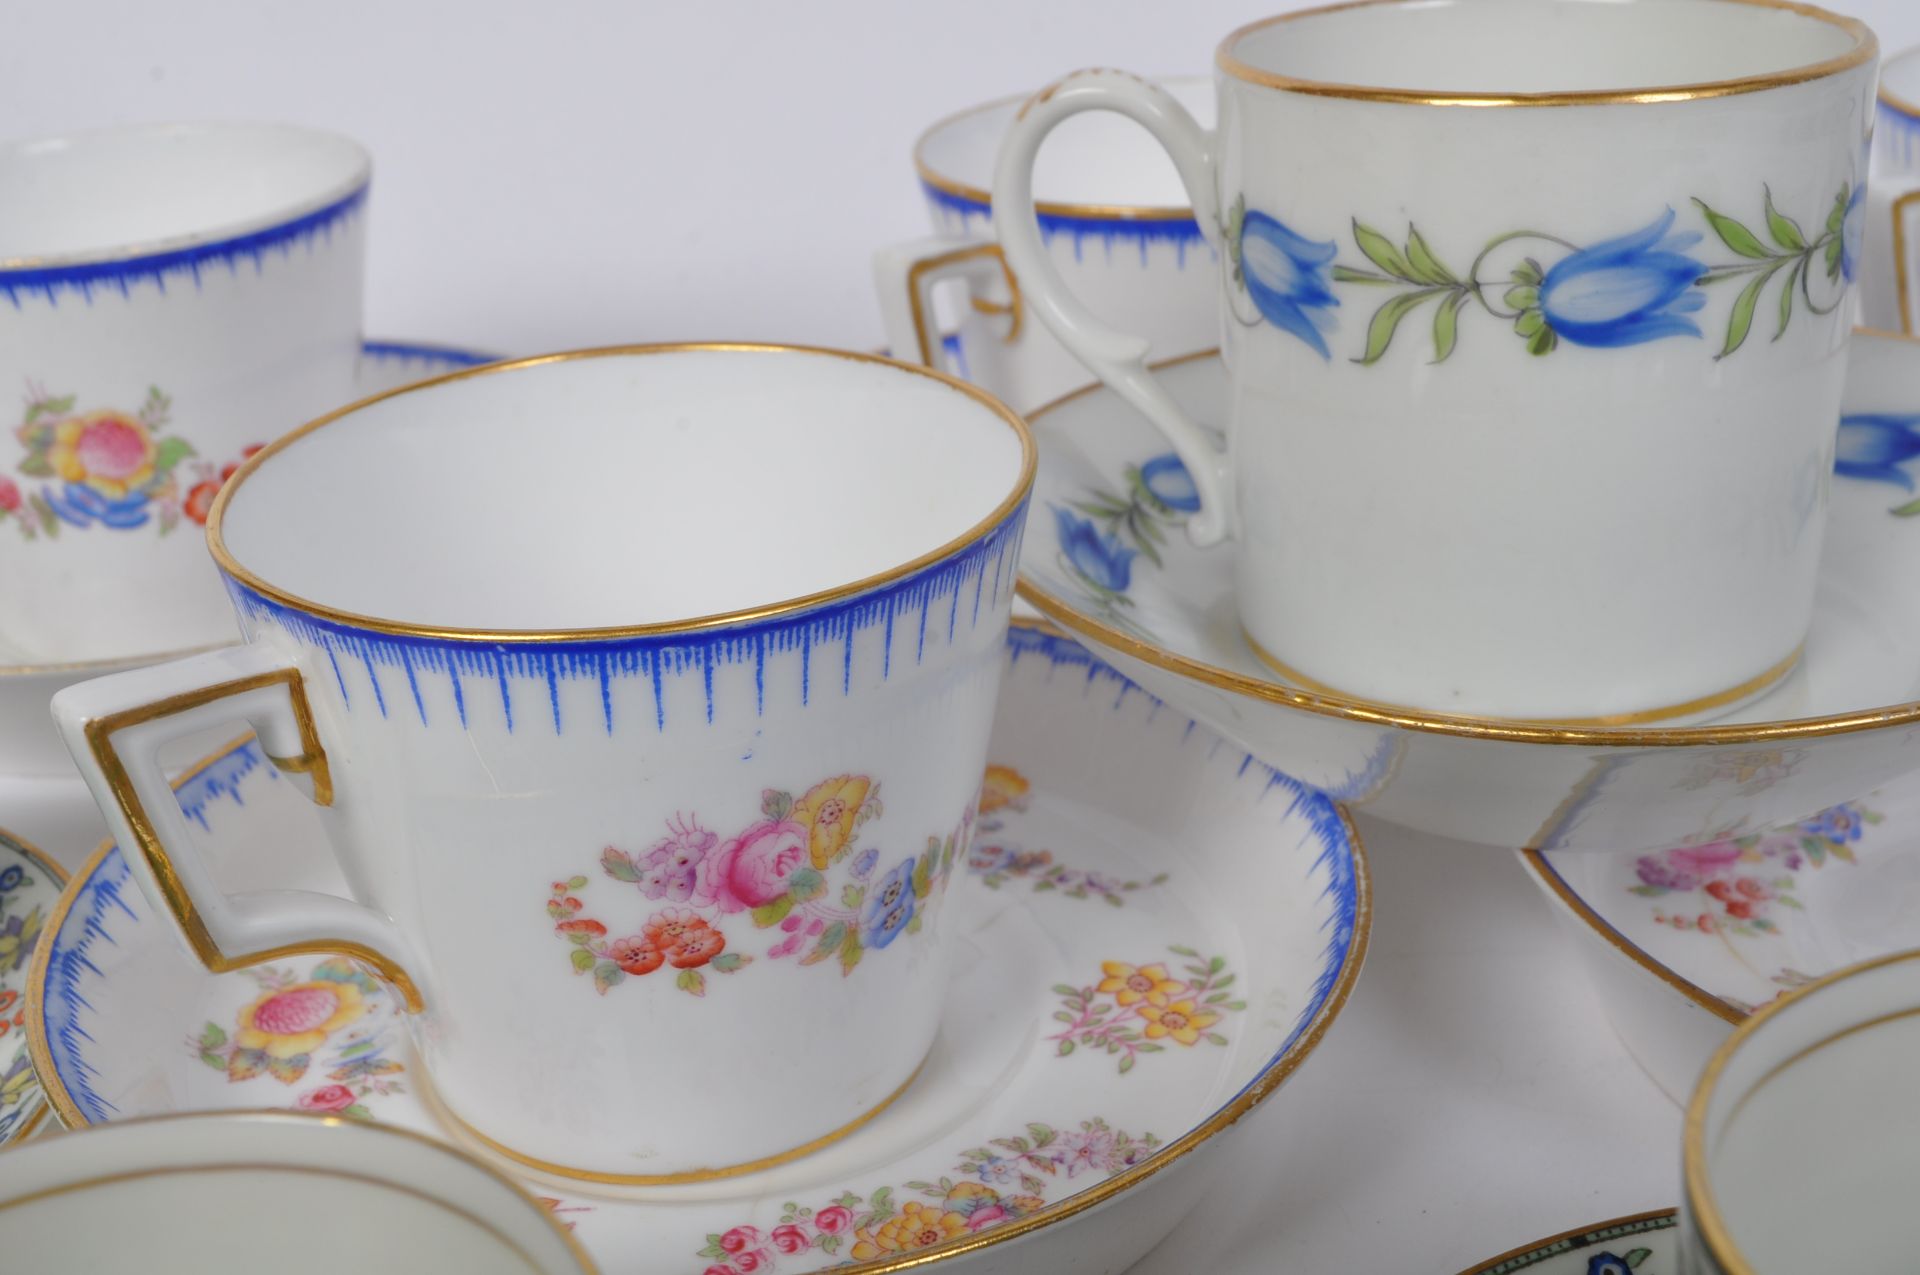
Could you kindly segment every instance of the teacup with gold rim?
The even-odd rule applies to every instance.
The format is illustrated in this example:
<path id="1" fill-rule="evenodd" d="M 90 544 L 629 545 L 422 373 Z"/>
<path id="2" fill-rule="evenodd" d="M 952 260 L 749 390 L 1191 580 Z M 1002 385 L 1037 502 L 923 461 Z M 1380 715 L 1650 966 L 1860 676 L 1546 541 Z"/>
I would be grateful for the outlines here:
<path id="1" fill-rule="evenodd" d="M 215 971 L 309 950 L 357 955 L 396 986 L 411 1010 L 436 1101 L 453 1122 L 521 1165 L 590 1181 L 641 1184 L 720 1177 L 788 1160 L 855 1128 L 903 1090 L 932 1044 L 953 952 L 944 894 L 971 835 L 1035 454 L 1022 421 L 983 393 L 935 372 L 870 357 L 791 347 L 655 346 L 588 351 L 478 368 L 362 401 L 273 442 L 238 473 L 213 509 L 208 533 L 246 644 L 68 689 L 55 700 L 55 718 L 151 902 L 172 912 L 184 944 Z M 292 893 L 224 894 L 210 875 L 153 751 L 182 732 L 242 718 L 320 807 L 354 898 Z M 340 995 L 324 987 L 264 1035 L 318 1030 Z"/>
<path id="2" fill-rule="evenodd" d="M 1227 36 L 1217 52 L 1218 128 L 1206 129 L 1167 91 L 1122 71 L 1083 71 L 1041 90 L 1019 112 L 996 163 L 996 230 L 1028 311 L 1170 439 L 1198 495 L 1187 529 L 1198 545 L 1234 541 L 1237 620 L 1270 664 L 1293 684 L 1435 713 L 1564 723 L 1677 720 L 1751 699 L 1793 669 L 1810 623 L 1860 253 L 1859 210 L 1873 110 L 1876 40 L 1860 22 L 1782 0 L 1362 0 L 1256 22 Z M 1151 344 L 1084 305 L 1033 222 L 1035 157 L 1055 126 L 1088 110 L 1121 113 L 1168 148 L 1219 261 L 1229 419 L 1199 423 L 1182 412 L 1146 364 Z"/>

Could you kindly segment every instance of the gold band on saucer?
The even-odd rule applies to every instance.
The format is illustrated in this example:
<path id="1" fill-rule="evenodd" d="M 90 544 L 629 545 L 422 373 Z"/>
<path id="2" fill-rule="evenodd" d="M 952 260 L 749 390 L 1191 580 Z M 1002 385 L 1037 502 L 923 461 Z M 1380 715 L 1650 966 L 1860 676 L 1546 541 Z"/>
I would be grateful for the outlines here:
<path id="1" fill-rule="evenodd" d="M 417 1068 L 418 1091 L 436 1116 L 459 1133 L 493 1153 L 522 1166 L 553 1176 L 608 1185 L 646 1187 L 702 1183 L 735 1177 L 789 1163 L 824 1148 L 859 1130 L 893 1105 L 917 1079 L 925 1063 L 921 1063 L 905 1082 L 879 1103 L 842 1126 L 799 1146 L 751 1161 L 723 1167 L 695 1169 L 677 1173 L 644 1175 L 615 1174 L 557 1164 L 514 1150 L 483 1133 L 451 1110 L 428 1078 L 424 1066 Z"/>
<path id="2" fill-rule="evenodd" d="M 1758 694 L 1784 678 L 1797 666 L 1804 653 L 1804 641 L 1785 658 L 1756 676 L 1730 688 L 1678 704 L 1633 712 L 1587 717 L 1560 718 L 1484 719 L 1489 722 L 1511 721 L 1528 726 L 1572 728 L 1614 727 L 1652 724 L 1690 716 L 1733 704 Z M 1308 677 L 1273 656 L 1242 627 L 1242 638 L 1257 658 L 1279 676 L 1298 687 L 1316 694 L 1369 704 L 1393 712 L 1412 711 L 1398 706 L 1363 700 Z"/>

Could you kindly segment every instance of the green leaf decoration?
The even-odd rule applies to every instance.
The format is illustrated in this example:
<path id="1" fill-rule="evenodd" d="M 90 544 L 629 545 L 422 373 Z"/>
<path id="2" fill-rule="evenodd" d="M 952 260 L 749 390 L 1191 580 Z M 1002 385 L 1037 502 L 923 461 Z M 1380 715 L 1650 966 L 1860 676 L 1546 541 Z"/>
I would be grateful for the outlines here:
<path id="1" fill-rule="evenodd" d="M 675 982 L 676 987 L 697 997 L 704 997 L 706 990 L 706 983 L 704 978 L 697 969 L 683 969 L 678 975 Z"/>
<path id="2" fill-rule="evenodd" d="M 1503 299 L 1506 305 L 1518 311 L 1539 308 L 1539 289 L 1535 286 L 1523 285 L 1509 288 L 1504 295 Z"/>
<path id="3" fill-rule="evenodd" d="M 792 807 L 794 801 L 790 793 L 766 788 L 762 794 L 762 811 L 766 818 L 777 822 L 785 819 Z"/>
<path id="4" fill-rule="evenodd" d="M 1651 1248 L 1642 1247 L 1634 1249 L 1623 1255 L 1621 1260 L 1631 1268 L 1637 1268 L 1651 1256 L 1652 1252 Z"/>
<path id="5" fill-rule="evenodd" d="M 27 413 L 26 420 L 29 424 L 40 416 L 63 416 L 72 411 L 76 401 L 76 396 L 69 395 L 44 399 L 32 406 Z"/>
<path id="6" fill-rule="evenodd" d="M 1426 288 L 1403 293 L 1385 302 L 1376 312 L 1369 326 L 1365 354 L 1354 361 L 1364 366 L 1377 362 L 1388 349 L 1399 324 L 1412 310 L 1442 290 L 1437 288 Z"/>
<path id="7" fill-rule="evenodd" d="M 1920 498 L 1905 504 L 1891 508 L 1888 513 L 1900 517 L 1909 517 L 1920 516 Z"/>
<path id="8" fill-rule="evenodd" d="M 749 912 L 755 927 L 766 928 L 778 923 L 789 913 L 794 905 L 794 901 L 791 895 L 784 895 L 771 902 L 754 908 Z"/>
<path id="9" fill-rule="evenodd" d="M 1837 278 L 1841 270 L 1843 250 L 1843 241 L 1837 236 L 1829 241 L 1825 250 L 1825 263 L 1828 279 L 1832 280 Z"/>
<path id="10" fill-rule="evenodd" d="M 567 932 L 565 937 L 574 944 L 583 947 L 589 943 L 594 936 L 588 932 L 575 930 Z"/>
<path id="11" fill-rule="evenodd" d="M 1523 312 L 1515 319 L 1514 328 L 1517 334 L 1523 338 L 1532 338 L 1546 328 L 1543 312 L 1535 308 Z"/>
<path id="12" fill-rule="evenodd" d="M 711 959 L 710 967 L 721 973 L 731 973 L 736 972 L 747 964 L 751 963 L 751 959 L 735 952 L 724 952 Z"/>
<path id="13" fill-rule="evenodd" d="M 1525 286 L 1538 286 L 1542 281 L 1544 276 L 1537 262 L 1529 258 L 1511 271 L 1510 278 L 1514 283 Z"/>
<path id="14" fill-rule="evenodd" d="M 583 875 L 576 875 L 569 878 L 566 884 L 569 889 L 577 890 L 586 887 L 589 883 L 589 879 Z"/>
<path id="15" fill-rule="evenodd" d="M 220 1048 L 227 1042 L 227 1034 L 215 1023 L 210 1021 L 205 1024 L 198 1043 L 202 1048 L 211 1050 Z"/>
<path id="16" fill-rule="evenodd" d="M 1241 243 L 1246 203 L 1244 194 L 1240 194 L 1230 208 L 1222 229 L 1230 260 L 1237 270 L 1241 262 Z"/>
<path id="17" fill-rule="evenodd" d="M 1393 284 L 1401 281 L 1388 276 L 1369 271 L 1360 270 L 1342 265 L 1333 265 L 1331 272 L 1332 279 L 1337 282 L 1368 284 Z"/>
<path id="18" fill-rule="evenodd" d="M 1770 233 L 1776 244 L 1785 249 L 1796 252 L 1806 249 L 1806 240 L 1798 224 L 1777 210 L 1771 198 L 1770 188 L 1763 187 L 1765 212 Z"/>
<path id="19" fill-rule="evenodd" d="M 819 937 L 813 950 L 799 962 L 802 966 L 818 963 L 834 955 L 848 931 L 845 923 L 836 921 L 828 926 Z"/>
<path id="20" fill-rule="evenodd" d="M 576 972 L 584 974 L 595 966 L 595 954 L 585 948 L 581 947 L 573 950 L 570 954 L 571 963 Z"/>
<path id="21" fill-rule="evenodd" d="M 1795 284 L 1805 265 L 1804 259 L 1794 261 L 1787 271 L 1784 284 L 1779 295 L 1777 328 L 1772 340 L 1777 341 L 1786 333 L 1793 311 L 1793 300 L 1795 293 Z"/>
<path id="22" fill-rule="evenodd" d="M 806 902 L 822 895 L 826 889 L 826 881 L 823 873 L 811 867 L 804 867 L 794 871 L 788 878 L 789 897 L 796 903 Z"/>
<path id="23" fill-rule="evenodd" d="M 840 946 L 839 957 L 843 972 L 843 976 L 850 973 L 860 961 L 865 952 L 857 930 L 848 929 Z"/>
<path id="24" fill-rule="evenodd" d="M 1826 222 L 1826 231 L 1832 235 L 1838 235 L 1842 230 L 1851 192 L 1851 185 L 1843 183 L 1834 201 Z"/>
<path id="25" fill-rule="evenodd" d="M 911 876 L 914 891 L 916 899 L 925 899 L 930 893 L 933 877 L 932 870 L 935 854 L 930 852 L 917 857 Z"/>
<path id="26" fill-rule="evenodd" d="M 626 973 L 610 961 L 603 960 L 594 966 L 593 974 L 596 991 L 603 995 L 612 986 L 625 979 Z"/>
<path id="27" fill-rule="evenodd" d="M 1386 237 L 1356 219 L 1352 222 L 1354 238 L 1361 251 L 1377 266 L 1391 275 L 1409 282 L 1421 282 L 1408 263 Z"/>
<path id="28" fill-rule="evenodd" d="M 266 1071 L 275 1078 L 286 1084 L 295 1083 L 306 1074 L 311 1060 L 309 1054 L 300 1054 L 284 1059 L 264 1054 Z"/>
<path id="29" fill-rule="evenodd" d="M 236 1048 L 227 1059 L 226 1069 L 229 1081 L 234 1082 L 243 1081 L 258 1076 L 265 1070 L 267 1058 L 264 1050 Z"/>
<path id="30" fill-rule="evenodd" d="M 1739 348 L 1748 335 L 1760 293 L 1772 272 L 1758 273 L 1742 290 L 1737 298 L 1730 316 L 1724 347 L 1715 359 L 1725 358 Z"/>
<path id="31" fill-rule="evenodd" d="M 1057 1055 L 1062 1057 L 1067 1056 L 1073 1053 L 1075 1049 L 1075 1043 L 1071 1038 L 1060 1040 L 1057 1050 Z"/>
<path id="32" fill-rule="evenodd" d="M 1423 282 L 1448 285 L 1458 282 L 1453 273 L 1440 263 L 1418 231 L 1410 225 L 1406 250 L 1406 258 L 1414 273 Z"/>
<path id="33" fill-rule="evenodd" d="M 608 845 L 603 852 L 601 859 L 603 870 L 614 879 L 635 884 L 639 879 L 639 871 L 629 855 L 614 847 Z"/>
<path id="34" fill-rule="evenodd" d="M 1135 1063 L 1135 1055 L 1129 1054 L 1120 1061 L 1118 1068 L 1119 1073 L 1124 1074 L 1132 1069 Z"/>
<path id="35" fill-rule="evenodd" d="M 374 1118 L 372 1112 L 363 1104 L 357 1102 L 341 1109 L 340 1114 L 353 1119 L 371 1122 Z"/>
<path id="36" fill-rule="evenodd" d="M 201 1061 L 214 1070 L 225 1072 L 229 1066 L 225 1055 L 202 1049 L 198 1055 Z"/>
<path id="37" fill-rule="evenodd" d="M 1435 351 L 1433 362 L 1437 363 L 1445 361 L 1452 353 L 1456 343 L 1458 314 L 1465 304 L 1470 294 L 1464 289 L 1455 289 L 1443 300 L 1436 311 L 1433 331 Z M 1108 896 L 1110 902 L 1117 904 L 1121 901 L 1115 896 Z M 1124 888 L 1133 888 L 1133 882 Z"/>
<path id="38" fill-rule="evenodd" d="M 29 477 L 46 478 L 54 478 L 54 470 L 44 453 L 33 453 L 19 461 L 17 468 L 21 474 Z"/>
<path id="39" fill-rule="evenodd" d="M 195 450 L 189 442 L 176 436 L 163 439 L 157 445 L 154 464 L 156 472 L 163 475 L 167 473 L 182 460 L 195 455 Z"/>
<path id="40" fill-rule="evenodd" d="M 1543 326 L 1527 340 L 1527 349 L 1532 355 L 1541 356 L 1549 354 L 1557 347 L 1558 337 L 1550 327 Z"/>
<path id="41" fill-rule="evenodd" d="M 849 883 L 844 886 L 841 901 L 844 908 L 850 911 L 858 911 L 864 903 L 865 887 L 854 883 Z"/>
<path id="42" fill-rule="evenodd" d="M 1712 228 L 1726 246 L 1740 256 L 1751 258 L 1767 258 L 1773 255 L 1750 230 L 1737 220 L 1717 212 L 1704 202 L 1696 198 L 1693 202 L 1701 209 Z"/>

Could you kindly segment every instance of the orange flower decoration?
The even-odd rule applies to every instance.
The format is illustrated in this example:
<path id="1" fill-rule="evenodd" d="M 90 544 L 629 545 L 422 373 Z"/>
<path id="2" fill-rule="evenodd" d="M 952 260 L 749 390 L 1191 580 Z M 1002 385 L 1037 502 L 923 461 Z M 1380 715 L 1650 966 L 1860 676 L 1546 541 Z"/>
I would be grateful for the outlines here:
<path id="1" fill-rule="evenodd" d="M 1219 1021 L 1219 1015 L 1199 1008 L 1191 998 L 1166 1005 L 1143 1004 L 1135 1011 L 1149 1023 L 1144 1032 L 1147 1038 L 1153 1040 L 1170 1037 L 1186 1047 L 1196 1044 L 1204 1030 Z"/>
<path id="2" fill-rule="evenodd" d="M 908 1200 L 898 1213 L 877 1228 L 862 1228 L 856 1232 L 850 1255 L 855 1260 L 870 1260 L 885 1254 L 909 1252 L 930 1247 L 958 1235 L 968 1233 L 967 1219 L 957 1212 L 943 1210 L 937 1205 Z"/>
<path id="3" fill-rule="evenodd" d="M 655 913 L 643 926 L 643 946 L 651 948 L 676 968 L 687 969 L 704 965 L 726 948 L 724 936 L 696 913 L 686 909 L 668 908 Z"/>
<path id="4" fill-rule="evenodd" d="M 824 869 L 848 850 L 853 836 L 855 819 L 865 803 L 871 787 L 871 781 L 864 776 L 843 776 L 823 781 L 812 788 L 792 807 L 789 817 L 807 829 L 811 865 L 817 869 Z"/>
<path id="5" fill-rule="evenodd" d="M 1030 786 L 1029 781 L 1016 769 L 1002 765 L 989 765 L 985 771 L 978 808 L 981 814 L 988 814 L 1004 808 L 1024 809 Z"/>
<path id="6" fill-rule="evenodd" d="M 1155 1006 L 1164 1007 L 1170 1003 L 1172 997 L 1188 990 L 1184 982 L 1170 977 L 1163 964 L 1135 967 L 1121 962 L 1102 962 L 1102 972 L 1106 976 L 1096 989 L 1100 992 L 1113 995 L 1119 1007 L 1129 1007 L 1143 1002 Z"/>

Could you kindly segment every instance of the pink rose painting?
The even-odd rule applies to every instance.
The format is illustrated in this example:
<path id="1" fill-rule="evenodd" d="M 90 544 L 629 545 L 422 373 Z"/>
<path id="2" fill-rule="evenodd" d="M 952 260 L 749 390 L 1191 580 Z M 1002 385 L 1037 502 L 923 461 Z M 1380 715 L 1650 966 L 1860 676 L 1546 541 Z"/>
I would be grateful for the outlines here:
<path id="1" fill-rule="evenodd" d="M 786 894 L 788 877 L 808 860 L 807 831 L 794 820 L 757 822 L 703 861 L 696 900 L 729 913 L 760 907 Z"/>

